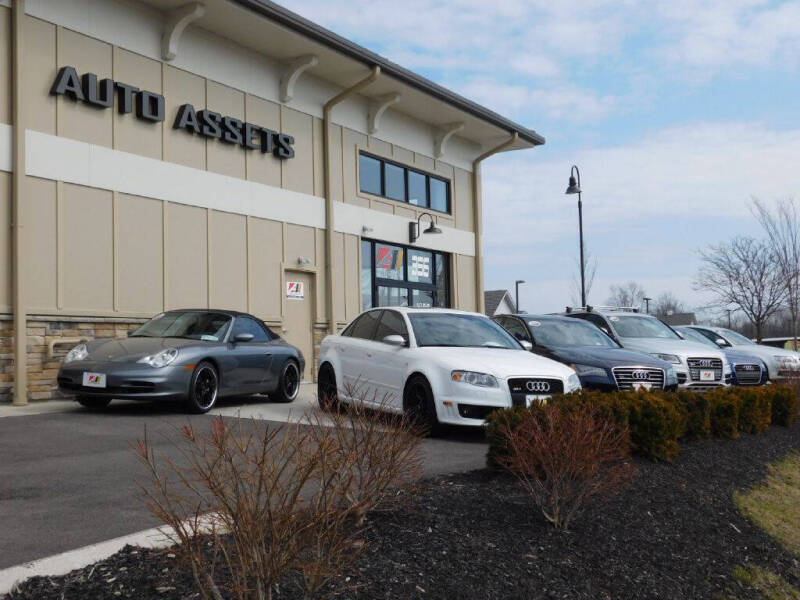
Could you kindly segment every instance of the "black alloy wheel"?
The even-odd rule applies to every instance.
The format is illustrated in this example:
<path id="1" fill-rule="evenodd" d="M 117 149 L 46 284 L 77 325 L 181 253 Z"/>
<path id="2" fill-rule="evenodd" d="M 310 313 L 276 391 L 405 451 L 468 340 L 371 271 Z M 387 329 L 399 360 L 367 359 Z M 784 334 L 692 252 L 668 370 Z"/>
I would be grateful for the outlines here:
<path id="1" fill-rule="evenodd" d="M 215 404 L 217 399 L 219 388 L 219 379 L 217 371 L 213 364 L 208 361 L 202 361 L 196 367 L 192 375 L 189 388 L 189 394 L 187 400 L 187 405 L 190 412 L 197 414 L 202 414 L 208 412 Z"/>
<path id="2" fill-rule="evenodd" d="M 293 360 L 288 360 L 283 367 L 279 379 L 278 388 L 273 397 L 274 401 L 282 403 L 289 403 L 295 400 L 299 392 L 300 386 L 300 375 L 297 363 Z"/>
<path id="3" fill-rule="evenodd" d="M 426 378 L 420 375 L 414 375 L 408 382 L 406 386 L 405 397 L 405 409 L 409 417 L 414 424 L 418 426 L 428 435 L 435 435 L 439 433 L 441 428 L 436 412 L 433 394 L 429 383 Z"/>
<path id="4" fill-rule="evenodd" d="M 338 410 L 340 406 L 336 378 L 334 370 L 330 364 L 326 363 L 321 366 L 318 374 L 317 383 L 317 393 L 319 406 L 323 410 Z"/>

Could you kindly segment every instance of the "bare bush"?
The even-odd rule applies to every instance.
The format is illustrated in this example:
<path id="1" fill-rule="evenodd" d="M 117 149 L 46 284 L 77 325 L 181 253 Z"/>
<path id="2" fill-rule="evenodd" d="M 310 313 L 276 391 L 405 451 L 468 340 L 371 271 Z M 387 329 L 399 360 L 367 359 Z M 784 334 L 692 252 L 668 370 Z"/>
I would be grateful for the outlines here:
<path id="1" fill-rule="evenodd" d="M 166 532 L 177 545 L 176 550 L 189 566 L 203 600 L 234 598 L 241 600 L 269 600 L 276 585 L 294 575 L 301 580 L 306 598 L 318 596 L 330 580 L 343 572 L 363 550 L 366 513 L 409 487 L 421 474 L 420 438 L 403 418 L 386 421 L 363 411 L 336 413 L 329 422 L 307 425 L 271 424 L 246 420 L 214 420 L 208 432 L 189 426 L 178 430 L 178 459 L 157 455 L 147 437 L 139 442 L 138 452 L 148 470 L 149 482 L 142 486 L 151 512 L 169 528 Z"/>
<path id="2" fill-rule="evenodd" d="M 546 518 L 557 528 L 566 530 L 591 497 L 616 493 L 635 474 L 635 467 L 628 461 L 630 444 L 627 430 L 620 428 L 591 405 L 573 406 L 555 404 L 524 412 L 521 422 L 512 428 L 507 426 L 501 434 L 505 437 L 510 454 L 499 458 L 501 465 L 516 477 Z"/>

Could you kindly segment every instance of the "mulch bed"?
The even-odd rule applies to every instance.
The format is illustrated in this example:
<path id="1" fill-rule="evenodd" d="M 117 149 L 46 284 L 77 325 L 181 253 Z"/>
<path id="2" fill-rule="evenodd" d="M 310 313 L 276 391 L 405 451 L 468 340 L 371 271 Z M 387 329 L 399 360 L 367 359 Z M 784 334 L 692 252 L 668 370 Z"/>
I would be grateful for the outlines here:
<path id="1" fill-rule="evenodd" d="M 426 480 L 414 505 L 370 517 L 369 550 L 331 592 L 336 598 L 371 599 L 564 599 L 647 598 L 679 599 L 760 598 L 755 591 L 743 587 L 731 576 L 735 566 L 749 563 L 767 567 L 800 588 L 800 564 L 767 535 L 743 518 L 733 504 L 732 493 L 764 478 L 767 464 L 800 447 L 800 426 L 788 429 L 776 427 L 763 436 L 744 436 L 736 441 L 710 440 L 685 446 L 676 464 L 668 465 L 637 461 L 640 473 L 632 486 L 612 500 L 591 506 L 566 534 L 553 530 L 508 475 L 484 470 Z M 170 551 L 152 551 L 128 547 L 108 559 L 63 577 L 30 579 L 8 597 L 14 600 L 199 599 L 188 576 Z M 273 597 L 278 599 L 301 598 L 290 586 L 284 586 Z"/>

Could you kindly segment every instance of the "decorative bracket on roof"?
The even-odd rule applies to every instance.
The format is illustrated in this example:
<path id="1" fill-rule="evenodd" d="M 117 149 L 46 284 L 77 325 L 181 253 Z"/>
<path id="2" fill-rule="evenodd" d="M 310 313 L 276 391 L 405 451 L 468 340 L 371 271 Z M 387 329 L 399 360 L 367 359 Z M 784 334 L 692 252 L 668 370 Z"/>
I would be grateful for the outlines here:
<path id="1" fill-rule="evenodd" d="M 205 5 L 200 2 L 192 2 L 175 9 L 168 13 L 162 40 L 162 58 L 165 60 L 173 60 L 177 55 L 179 41 L 182 34 L 188 25 L 192 22 L 204 16 L 205 12 Z"/>
<path id="2" fill-rule="evenodd" d="M 438 159 L 442 157 L 445 153 L 447 144 L 450 138 L 456 133 L 464 129 L 465 125 L 463 122 L 454 122 L 441 127 L 436 134 L 434 142 L 434 157 Z"/>
<path id="3" fill-rule="evenodd" d="M 370 104 L 368 112 L 368 132 L 371 136 L 377 133 L 380 127 L 380 121 L 383 114 L 390 106 L 398 102 L 402 98 L 399 93 L 395 92 L 376 97 Z"/>
<path id="4" fill-rule="evenodd" d="M 294 87 L 301 74 L 306 70 L 317 65 L 319 61 L 318 56 L 309 54 L 300 56 L 292 60 L 288 65 L 281 78 L 280 85 L 280 96 L 281 102 L 287 103 L 292 100 L 294 93 Z"/>

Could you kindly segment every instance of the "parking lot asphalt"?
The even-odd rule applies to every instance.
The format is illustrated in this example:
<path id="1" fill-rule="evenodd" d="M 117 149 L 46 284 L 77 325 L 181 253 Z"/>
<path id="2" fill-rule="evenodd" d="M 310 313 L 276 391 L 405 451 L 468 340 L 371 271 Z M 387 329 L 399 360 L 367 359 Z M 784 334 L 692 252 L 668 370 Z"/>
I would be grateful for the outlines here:
<path id="1" fill-rule="evenodd" d="M 133 449 L 147 424 L 148 434 L 157 451 L 170 452 L 169 437 L 174 436 L 174 428 L 190 422 L 202 427 L 213 415 L 190 416 L 182 413 L 179 406 L 164 404 L 114 402 L 103 412 L 89 412 L 75 405 L 63 403 L 59 411 L 44 406 L 38 411 L 27 409 L 23 415 L 15 416 L 12 408 L 2 411 L 0 424 L 0 570 L 5 568 L 160 525 L 148 512 L 137 482 L 143 480 L 145 473 Z M 481 468 L 485 463 L 486 443 L 481 430 L 452 430 L 435 439 L 425 439 L 423 446 L 426 476 Z M 227 417 L 240 416 L 273 421 L 299 421 L 307 412 L 316 410 L 312 387 L 304 386 L 300 398 L 290 405 L 273 404 L 261 399 L 222 403 L 213 413 Z"/>

